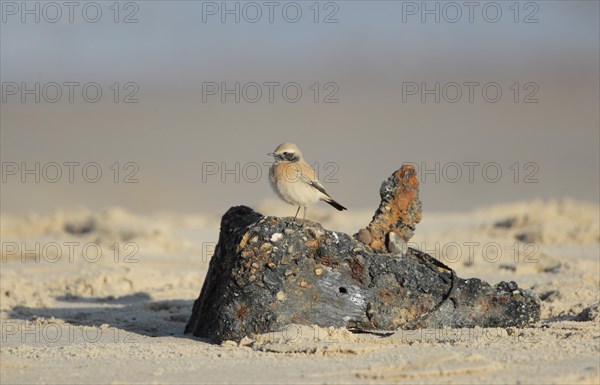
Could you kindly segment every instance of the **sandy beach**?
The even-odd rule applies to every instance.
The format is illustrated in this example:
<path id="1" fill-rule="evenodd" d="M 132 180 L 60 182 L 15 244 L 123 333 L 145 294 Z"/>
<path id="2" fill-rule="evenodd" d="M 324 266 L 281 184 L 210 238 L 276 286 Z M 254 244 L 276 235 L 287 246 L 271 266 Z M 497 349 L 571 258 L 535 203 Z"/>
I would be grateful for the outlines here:
<path id="1" fill-rule="evenodd" d="M 600 384 L 600 1 L 0 1 L 0 384 Z M 280 143 L 290 142 L 301 148 L 304 160 L 314 169 L 316 179 L 337 203 L 349 209 L 340 212 L 321 202 L 308 207 L 307 219 L 335 232 L 353 235 L 369 224 L 380 202 L 381 184 L 403 165 L 414 166 L 422 212 L 408 193 L 393 204 L 409 203 L 411 221 L 423 215 L 408 246 L 425 252 L 456 271 L 436 308 L 420 299 L 443 294 L 421 284 L 428 280 L 399 263 L 393 276 L 378 267 L 398 262 L 368 254 L 374 268 L 350 267 L 349 272 L 371 274 L 384 290 L 376 308 L 394 321 L 452 306 L 470 318 L 481 317 L 453 297 L 456 281 L 473 288 L 471 309 L 484 308 L 486 319 L 496 316 L 489 306 L 510 310 L 512 326 L 535 322 L 525 328 L 395 330 L 374 335 L 345 329 L 288 324 L 285 329 L 221 344 L 183 333 L 198 298 L 219 236 L 221 218 L 232 206 L 245 205 L 266 216 L 291 217 L 296 208 L 281 202 L 270 185 L 271 154 Z M 402 225 L 402 233 L 379 232 L 373 239 L 359 241 L 380 252 L 384 246 L 395 253 L 406 245 L 390 238 L 411 235 L 413 225 L 390 214 L 387 228 Z M 277 257 L 306 257 L 274 244 L 260 244 L 258 269 L 250 259 L 248 282 L 264 283 L 254 272 L 273 268 Z M 357 301 L 350 285 L 329 292 L 333 300 L 353 301 L 359 309 L 354 313 L 387 330 L 402 323 L 383 323 L 372 317 L 373 303 Z M 238 340 L 246 329 L 246 309 L 264 310 L 262 296 L 248 289 L 249 305 L 215 314 L 236 315 L 241 333 L 218 335 Z M 260 318 L 311 324 L 295 310 L 316 316 L 337 306 L 306 306 L 318 293 L 306 291 L 289 318 Z M 387 308 L 387 289 L 399 283 L 417 313 Z M 314 265 L 314 284 L 300 279 L 299 288 L 327 286 L 329 271 Z M 299 297 L 293 292 L 266 285 L 279 303 Z M 457 323 L 418 324 L 437 328 L 439 325 L 507 325 L 507 322 L 462 324 L 462 317 L 448 317 Z M 286 233 L 283 224 L 272 242 L 303 238 L 307 234 Z M 502 285 L 502 296 L 488 295 L 487 286 L 469 278 Z M 346 307 L 331 318 L 353 328 Z M 260 246 L 277 247 L 277 256 L 260 251 Z M 231 292 L 219 285 L 209 297 Z M 290 270 L 270 275 L 296 278 Z"/>
<path id="2" fill-rule="evenodd" d="M 182 333 L 197 297 L 219 234 L 219 216 L 161 213 L 139 216 L 117 207 L 98 212 L 84 209 L 59 210 L 47 215 L 2 215 L 1 324 L 1 382 L 7 384 L 46 383 L 50 384 L 125 383 L 434 383 L 438 384 L 515 383 L 597 384 L 600 379 L 599 256 L 599 206 L 572 200 L 537 200 L 492 206 L 468 212 L 426 214 L 410 243 L 454 268 L 460 277 L 477 277 L 492 283 L 513 280 L 542 298 L 542 320 L 531 328 L 460 329 L 399 331 L 391 335 L 352 334 L 349 330 L 292 325 L 281 332 L 250 336 L 238 344 L 228 340 L 219 346 Z M 309 216 L 330 229 L 352 233 L 369 222 L 372 211 L 349 212 L 339 215 L 322 207 L 309 210 Z M 255 208 L 264 215 L 290 215 L 288 206 L 269 201 Z"/>

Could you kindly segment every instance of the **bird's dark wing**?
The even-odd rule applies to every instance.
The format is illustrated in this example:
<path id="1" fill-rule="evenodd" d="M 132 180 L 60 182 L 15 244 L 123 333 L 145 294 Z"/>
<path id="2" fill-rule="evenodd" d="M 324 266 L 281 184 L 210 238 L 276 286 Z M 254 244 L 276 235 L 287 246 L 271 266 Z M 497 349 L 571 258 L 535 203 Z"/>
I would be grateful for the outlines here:
<path id="1" fill-rule="evenodd" d="M 308 181 L 307 184 L 316 189 L 328 197 L 330 197 L 328 193 L 327 193 L 322 185 L 317 181 Z"/>

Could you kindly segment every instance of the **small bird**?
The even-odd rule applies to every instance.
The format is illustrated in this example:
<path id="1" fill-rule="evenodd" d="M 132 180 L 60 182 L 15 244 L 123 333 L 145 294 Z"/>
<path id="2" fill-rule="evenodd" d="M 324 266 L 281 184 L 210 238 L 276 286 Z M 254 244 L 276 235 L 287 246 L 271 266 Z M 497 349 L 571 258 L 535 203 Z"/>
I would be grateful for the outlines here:
<path id="1" fill-rule="evenodd" d="M 347 210 L 345 207 L 333 200 L 316 178 L 314 170 L 305 162 L 299 149 L 295 144 L 289 143 L 283 143 L 278 146 L 273 153 L 266 154 L 274 156 L 275 160 L 270 169 L 270 179 L 271 185 L 280 198 L 292 205 L 298 206 L 294 219 L 294 223 L 302 206 L 304 208 L 302 226 L 304 227 L 307 206 L 321 200 L 329 204 L 340 211 Z"/>

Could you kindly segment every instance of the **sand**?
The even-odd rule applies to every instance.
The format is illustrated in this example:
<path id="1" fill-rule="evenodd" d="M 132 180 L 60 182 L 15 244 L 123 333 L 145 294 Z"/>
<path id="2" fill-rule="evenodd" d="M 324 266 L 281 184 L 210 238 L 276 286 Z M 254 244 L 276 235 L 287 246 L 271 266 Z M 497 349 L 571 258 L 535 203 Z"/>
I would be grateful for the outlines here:
<path id="1" fill-rule="evenodd" d="M 542 321 L 526 329 L 472 329 L 401 331 L 384 335 L 352 334 L 349 330 L 292 325 L 281 332 L 250 336 L 238 344 L 228 340 L 219 346 L 182 333 L 199 292 L 218 235 L 219 217 L 162 213 L 141 216 L 116 207 L 96 213 L 82 208 L 58 211 L 49 215 L 1 216 L 2 252 L 0 299 L 1 341 L 0 358 L 2 384 L 30 383 L 75 384 L 101 383 L 433 383 L 438 384 L 519 383 L 596 384 L 600 382 L 600 318 L 598 312 L 600 277 L 600 209 L 598 205 L 568 200 L 538 200 L 505 204 L 462 213 L 426 213 L 411 242 L 416 247 L 427 252 L 454 268 L 460 277 L 478 277 L 493 283 L 513 280 L 542 297 Z M 320 221 L 326 228 L 353 233 L 370 221 L 372 210 L 338 212 L 321 207 L 309 210 L 310 219 Z M 256 210 L 275 215 L 291 215 L 291 208 L 267 201 Z"/>

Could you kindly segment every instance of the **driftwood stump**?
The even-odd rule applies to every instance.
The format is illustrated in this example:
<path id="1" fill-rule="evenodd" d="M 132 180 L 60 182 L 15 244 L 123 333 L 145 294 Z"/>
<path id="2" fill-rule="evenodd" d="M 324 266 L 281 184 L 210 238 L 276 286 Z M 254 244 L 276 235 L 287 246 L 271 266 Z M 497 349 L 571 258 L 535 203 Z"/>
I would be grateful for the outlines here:
<path id="1" fill-rule="evenodd" d="M 402 329 L 454 327 L 522 327 L 540 319 L 540 301 L 513 282 L 501 282 L 493 287 L 478 279 L 461 279 L 449 268 L 425 253 L 410 248 L 401 253 L 399 244 L 408 240 L 421 216 L 417 182 L 412 167 L 404 166 L 383 183 L 381 190 L 382 203 L 369 226 L 354 237 L 324 229 L 319 224 L 307 221 L 305 229 L 291 224 L 289 218 L 265 217 L 245 206 L 231 207 L 222 218 L 219 240 L 199 297 L 195 302 L 185 332 L 219 342 L 226 340 L 239 341 L 249 334 L 276 331 L 291 323 L 310 325 L 345 327 L 354 331 L 372 332 Z"/>

